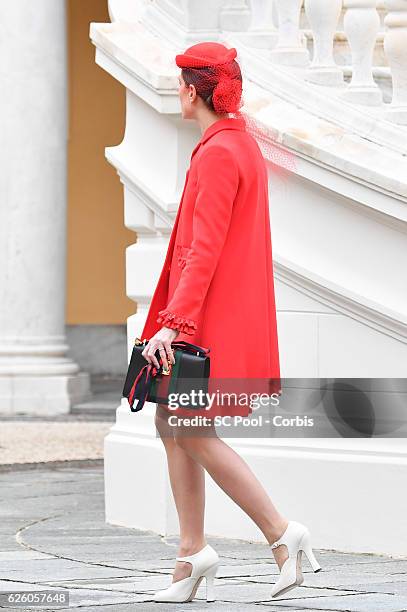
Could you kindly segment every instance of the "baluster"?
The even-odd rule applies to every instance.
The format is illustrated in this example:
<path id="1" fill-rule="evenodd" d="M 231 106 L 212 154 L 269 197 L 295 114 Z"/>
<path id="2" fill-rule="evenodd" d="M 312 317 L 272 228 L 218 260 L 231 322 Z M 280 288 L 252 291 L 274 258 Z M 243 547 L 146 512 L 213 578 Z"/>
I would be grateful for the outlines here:
<path id="1" fill-rule="evenodd" d="M 254 31 L 263 30 L 267 29 L 272 28 L 272 0 L 251 0 L 250 4 L 251 6 L 251 17 L 250 30 Z"/>
<path id="2" fill-rule="evenodd" d="M 309 56 L 307 48 L 302 43 L 299 25 L 300 15 L 302 0 L 274 0 L 274 5 L 277 11 L 278 23 L 278 42 L 275 48 L 271 51 L 270 58 L 271 62 L 291 66 L 307 66 L 309 63 Z"/>
<path id="3" fill-rule="evenodd" d="M 237 32 L 245 32 L 248 28 L 250 23 L 251 15 L 245 0 L 228 0 L 225 2 L 219 4 L 221 5 L 219 20 L 221 30 Z M 206 8 L 200 0 L 197 4 L 200 10 L 199 13 L 207 13 Z M 191 0 L 183 0 L 189 4 Z"/>
<path id="4" fill-rule="evenodd" d="M 350 47 L 352 55 L 352 77 L 351 82 L 341 96 L 348 101 L 359 104 L 374 106 L 382 104 L 382 93 L 373 79 L 372 68 L 373 53 L 380 24 L 380 19 L 376 7 L 376 0 L 345 0 L 344 5 L 347 9 L 344 19 L 344 28 Z"/>
<path id="5" fill-rule="evenodd" d="M 339 86 L 343 84 L 343 72 L 335 63 L 333 55 L 333 44 L 337 26 L 342 7 L 342 0 L 305 0 L 305 10 L 313 35 L 313 61 L 305 76 L 306 80 L 317 84 L 333 86 Z"/>
<path id="6" fill-rule="evenodd" d="M 385 5 L 389 12 L 386 16 L 384 22 L 386 29 L 384 37 L 384 50 L 389 63 L 392 77 L 393 89 L 393 94 L 391 104 L 389 104 L 385 112 L 385 118 L 398 124 L 407 125 L 407 0 L 385 0 Z"/>
<path id="7" fill-rule="evenodd" d="M 278 39 L 278 33 L 273 22 L 273 4 L 272 0 L 250 0 L 251 16 L 251 20 L 249 28 L 247 32 L 242 33 L 241 39 L 249 45 L 255 48 L 263 48 L 271 49 L 276 46 Z"/>

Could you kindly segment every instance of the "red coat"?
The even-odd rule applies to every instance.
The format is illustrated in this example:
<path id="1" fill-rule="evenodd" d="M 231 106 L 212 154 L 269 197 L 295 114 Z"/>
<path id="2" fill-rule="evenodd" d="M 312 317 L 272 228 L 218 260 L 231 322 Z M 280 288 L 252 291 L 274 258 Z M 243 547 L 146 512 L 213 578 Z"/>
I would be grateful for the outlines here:
<path id="1" fill-rule="evenodd" d="M 268 193 L 268 176 L 264 159 L 255 139 L 247 132 L 243 118 L 228 118 L 218 120 L 207 128 L 192 153 L 181 200 L 171 235 L 165 260 L 152 300 L 141 337 L 149 339 L 163 326 L 181 330 L 176 341 L 183 340 L 210 348 L 210 378 L 275 378 L 271 393 L 280 391 L 280 371 L 273 274 Z"/>

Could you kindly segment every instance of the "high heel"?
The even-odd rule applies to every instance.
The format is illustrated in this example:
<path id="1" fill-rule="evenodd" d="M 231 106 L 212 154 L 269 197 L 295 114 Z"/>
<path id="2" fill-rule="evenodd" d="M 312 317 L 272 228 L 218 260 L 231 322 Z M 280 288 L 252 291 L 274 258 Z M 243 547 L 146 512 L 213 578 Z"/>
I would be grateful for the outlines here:
<path id="1" fill-rule="evenodd" d="M 310 541 L 310 534 L 308 530 L 303 536 L 301 542 L 301 549 L 305 554 L 315 574 L 322 569 L 317 560 L 313 552 Z"/>
<path id="2" fill-rule="evenodd" d="M 214 601 L 214 579 L 219 566 L 219 557 L 215 550 L 208 544 L 200 551 L 189 556 L 177 557 L 176 560 L 188 562 L 192 564 L 192 568 L 191 575 L 184 579 L 174 582 L 166 589 L 158 591 L 154 594 L 153 600 L 157 602 L 166 602 L 183 603 L 191 601 L 195 596 L 196 592 L 203 577 L 206 579 L 206 592 L 207 602 Z"/>
<path id="3" fill-rule="evenodd" d="M 288 553 L 288 557 L 281 567 L 279 579 L 274 586 L 271 593 L 271 597 L 277 597 L 302 584 L 304 580 L 302 572 L 302 553 L 304 552 L 314 572 L 320 571 L 321 567 L 316 559 L 311 546 L 310 535 L 309 531 L 305 525 L 295 521 L 289 521 L 287 528 L 283 535 L 271 545 L 271 548 L 275 548 L 284 543 L 287 547 Z"/>

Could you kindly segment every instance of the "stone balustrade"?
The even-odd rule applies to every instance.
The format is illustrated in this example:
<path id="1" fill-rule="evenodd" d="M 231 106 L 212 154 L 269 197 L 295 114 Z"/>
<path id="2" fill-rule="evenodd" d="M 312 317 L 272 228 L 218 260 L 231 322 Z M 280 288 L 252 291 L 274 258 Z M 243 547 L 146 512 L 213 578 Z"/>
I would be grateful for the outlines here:
<path id="1" fill-rule="evenodd" d="M 304 79 L 320 85 L 342 87 L 343 91 L 338 91 L 338 96 L 352 103 L 360 105 L 382 107 L 383 118 L 402 125 L 407 125 L 407 0 L 386 0 L 382 2 L 375 0 L 332 0 L 328 3 L 323 0 L 304 0 L 303 7 L 306 19 L 311 30 L 313 43 L 313 56 L 311 65 L 304 70 Z M 301 45 L 299 24 L 302 4 L 299 0 L 289 2 L 274 0 L 273 7 L 277 14 L 278 43 L 271 53 L 271 60 L 286 66 L 299 67 L 306 65 L 304 46 L 302 55 L 298 52 Z M 385 14 L 384 23 L 383 42 L 385 57 L 389 66 L 393 90 L 391 104 L 384 104 L 382 92 L 373 77 L 374 52 L 381 26 L 379 11 Z M 344 34 L 350 48 L 352 69 L 350 83 L 344 88 L 342 67 L 336 64 L 333 53 L 334 40 L 341 12 L 343 12 L 343 26 Z M 285 48 L 282 52 L 278 48 Z"/>
<path id="2" fill-rule="evenodd" d="M 109 7 L 112 20 L 129 22 L 141 18 L 150 30 L 158 34 L 178 48 L 206 39 L 217 40 L 224 32 L 235 32 L 244 46 L 270 51 L 265 59 L 294 73 L 310 83 L 329 88 L 338 98 L 356 105 L 374 107 L 383 119 L 402 125 L 407 125 L 407 0 L 296 0 L 213 0 L 209 3 L 189 0 L 159 0 L 134 2 L 130 0 L 110 0 Z M 350 58 L 349 65 L 339 65 L 333 50 L 337 44 L 346 47 L 346 53 Z M 386 78 L 389 82 L 389 102 L 384 103 L 383 92 Z"/>

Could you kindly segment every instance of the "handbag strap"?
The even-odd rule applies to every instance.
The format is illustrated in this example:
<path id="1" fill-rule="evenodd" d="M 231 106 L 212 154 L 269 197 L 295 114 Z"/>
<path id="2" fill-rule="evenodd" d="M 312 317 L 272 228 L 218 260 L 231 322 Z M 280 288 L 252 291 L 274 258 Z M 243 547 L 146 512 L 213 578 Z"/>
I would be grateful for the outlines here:
<path id="1" fill-rule="evenodd" d="M 203 353 L 206 354 L 210 352 L 210 348 L 202 347 L 201 346 L 186 342 L 187 341 L 175 341 L 171 343 L 171 347 L 176 348 L 187 350 L 191 352 L 196 352 L 198 351 Z"/>
<path id="2" fill-rule="evenodd" d="M 133 384 L 130 392 L 128 398 L 129 405 L 132 412 L 136 412 L 142 409 L 146 400 L 148 394 L 150 390 L 153 379 L 157 375 L 158 371 L 156 367 L 149 363 L 147 363 L 140 371 Z M 140 386 L 140 393 L 139 400 L 135 408 L 134 407 L 135 394 L 137 386 Z"/>

